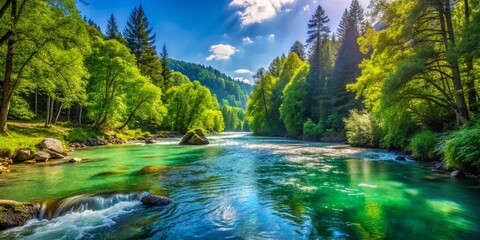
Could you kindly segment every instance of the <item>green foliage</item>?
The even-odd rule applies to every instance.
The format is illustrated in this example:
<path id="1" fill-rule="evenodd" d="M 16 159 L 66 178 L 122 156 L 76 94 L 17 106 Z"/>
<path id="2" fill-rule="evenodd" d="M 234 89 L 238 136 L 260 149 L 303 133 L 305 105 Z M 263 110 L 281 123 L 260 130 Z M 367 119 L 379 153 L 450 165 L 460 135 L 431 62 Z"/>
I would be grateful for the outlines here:
<path id="1" fill-rule="evenodd" d="M 360 147 L 378 147 L 382 136 L 382 127 L 380 122 L 374 117 L 366 111 L 360 111 L 355 109 L 350 111 L 350 115 L 346 118 L 343 119 L 345 125 L 347 140 L 350 145 Z"/>
<path id="2" fill-rule="evenodd" d="M 170 88 L 166 95 L 166 100 L 168 112 L 167 120 L 165 123 L 169 129 L 185 133 L 190 129 L 196 127 L 202 127 L 210 131 L 222 132 L 224 126 L 222 113 L 220 112 L 217 100 L 215 96 L 211 95 L 209 89 L 201 85 L 197 80 L 193 82 L 184 84 Z"/>
<path id="3" fill-rule="evenodd" d="M 67 141 L 72 142 L 84 142 L 90 138 L 96 138 L 100 137 L 104 134 L 103 133 L 97 130 L 91 128 L 83 127 L 77 127 L 79 128 L 74 128 L 68 131 L 67 136 L 65 137 Z"/>
<path id="4" fill-rule="evenodd" d="M 283 101 L 280 110 L 281 118 L 285 126 L 288 136 L 301 136 L 303 132 L 303 124 L 306 120 L 305 115 L 304 95 L 305 83 L 306 77 L 309 71 L 309 66 L 306 62 L 300 67 L 298 68 L 295 74 L 292 79 L 283 90 Z"/>
<path id="5" fill-rule="evenodd" d="M 480 125 L 478 123 L 472 126 L 467 126 L 459 130 L 451 132 L 443 141 L 439 146 L 439 150 L 443 152 L 444 158 L 444 162 L 450 167 L 457 168 L 465 170 L 480 170 Z"/>
<path id="6" fill-rule="evenodd" d="M 202 128 L 196 128 L 189 131 L 192 131 L 197 135 L 201 137 L 203 137 L 207 135 L 207 130 L 206 130 Z"/>
<path id="7" fill-rule="evenodd" d="M 172 72 L 171 75 L 171 86 L 179 86 L 183 84 L 191 82 L 189 78 L 181 73 L 182 72 Z"/>
<path id="8" fill-rule="evenodd" d="M 307 119 L 303 126 L 303 135 L 305 139 L 310 140 L 317 140 L 324 136 L 325 131 L 325 127 L 322 121 L 317 124 L 315 124 L 311 119 Z"/>
<path id="9" fill-rule="evenodd" d="M 252 85 L 236 81 L 225 74 L 211 67 L 207 67 L 202 65 L 171 59 L 170 58 L 169 65 L 172 71 L 180 72 L 185 75 L 190 79 L 199 81 L 201 84 L 209 89 L 213 95 L 217 96 L 219 103 L 223 103 L 225 99 L 228 101 L 228 105 L 235 107 L 246 108 L 248 98 L 253 89 Z"/>
<path id="10" fill-rule="evenodd" d="M 389 108 L 382 113 L 382 117 L 384 129 L 384 137 L 381 142 L 381 145 L 386 148 L 393 149 L 406 149 L 409 144 L 409 139 L 418 131 L 419 127 L 417 123 L 412 119 L 412 114 L 401 109 L 393 108 Z"/>
<path id="11" fill-rule="evenodd" d="M 12 150 L 9 148 L 0 148 L 0 157 L 3 158 L 11 158 L 12 156 Z"/>
<path id="12" fill-rule="evenodd" d="M 410 145 L 409 143 L 408 149 L 412 152 L 412 156 L 416 159 L 425 161 L 428 160 L 435 160 L 439 156 L 435 153 L 435 149 L 439 142 L 439 137 L 434 133 L 428 130 L 424 130 L 415 134 L 410 140 Z"/>
<path id="13" fill-rule="evenodd" d="M 248 123 L 251 131 L 258 135 L 266 135 L 271 134 L 271 126 L 270 122 L 271 120 L 268 101 L 272 95 L 273 89 L 277 79 L 270 74 L 265 74 L 264 69 L 260 69 L 256 75 L 257 81 L 253 92 L 248 101 L 247 116 Z"/>
<path id="14" fill-rule="evenodd" d="M 222 113 L 225 124 L 225 130 L 228 131 L 245 131 L 249 130 L 244 128 L 246 121 L 246 117 L 245 110 L 241 108 L 229 106 L 228 104 L 224 102 L 221 108 Z"/>

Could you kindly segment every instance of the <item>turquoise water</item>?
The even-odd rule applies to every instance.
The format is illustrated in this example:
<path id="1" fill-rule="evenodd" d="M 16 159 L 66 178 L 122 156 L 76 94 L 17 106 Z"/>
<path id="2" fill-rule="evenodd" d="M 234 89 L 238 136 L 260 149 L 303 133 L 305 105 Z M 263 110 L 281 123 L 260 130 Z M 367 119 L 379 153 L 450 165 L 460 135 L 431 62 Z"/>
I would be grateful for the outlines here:
<path id="1" fill-rule="evenodd" d="M 59 161 L 36 165 L 15 165 L 13 173 L 0 177 L 0 199 L 40 202 L 46 208 L 42 219 L 30 221 L 26 226 L 0 232 L 0 238 L 11 239 L 149 239 L 480 239 L 480 197 L 478 183 L 468 180 L 453 180 L 416 163 L 395 161 L 395 154 L 377 150 L 352 148 L 342 145 L 256 137 L 246 134 L 228 134 L 211 138 L 212 145 L 204 146 L 177 146 L 177 140 L 163 140 L 153 145 L 136 144 L 93 148 L 72 153 L 71 157 L 80 157 L 85 161 L 76 165 Z M 174 203 L 164 208 L 146 208 L 137 201 L 146 194 L 158 194 L 170 197 Z M 167 166 L 155 174 L 139 175 L 138 171 L 148 165 Z"/>

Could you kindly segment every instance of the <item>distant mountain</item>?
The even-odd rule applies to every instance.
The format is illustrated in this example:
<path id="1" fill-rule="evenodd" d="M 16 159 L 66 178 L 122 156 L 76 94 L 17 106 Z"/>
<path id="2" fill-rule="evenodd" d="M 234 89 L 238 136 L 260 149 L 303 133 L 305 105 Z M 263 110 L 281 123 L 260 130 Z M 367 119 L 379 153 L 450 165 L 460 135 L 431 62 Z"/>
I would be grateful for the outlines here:
<path id="1" fill-rule="evenodd" d="M 236 81 L 224 73 L 209 66 L 207 67 L 203 65 L 171 59 L 169 66 L 174 71 L 178 71 L 185 75 L 193 81 L 197 80 L 204 86 L 210 89 L 211 92 L 216 95 L 219 102 L 221 105 L 225 99 L 230 106 L 246 108 L 249 95 L 253 92 L 253 86 L 247 83 Z"/>

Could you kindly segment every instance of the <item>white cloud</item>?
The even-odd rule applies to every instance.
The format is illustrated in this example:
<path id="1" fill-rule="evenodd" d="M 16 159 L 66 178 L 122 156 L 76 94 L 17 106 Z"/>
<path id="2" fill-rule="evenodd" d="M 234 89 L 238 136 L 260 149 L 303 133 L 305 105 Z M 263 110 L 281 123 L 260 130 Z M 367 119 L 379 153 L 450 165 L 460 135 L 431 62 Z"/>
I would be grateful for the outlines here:
<path id="1" fill-rule="evenodd" d="M 303 10 L 305 11 L 309 11 L 310 9 L 310 4 L 309 6 L 308 4 L 304 6 Z"/>
<path id="2" fill-rule="evenodd" d="M 249 37 L 245 37 L 245 39 L 244 37 L 242 41 L 245 43 L 250 44 L 255 42 Z"/>
<path id="3" fill-rule="evenodd" d="M 230 2 L 230 6 L 234 6 L 243 8 L 243 10 L 238 12 L 241 18 L 243 26 L 255 23 L 260 23 L 266 20 L 270 19 L 274 17 L 282 10 L 282 6 L 295 2 L 297 0 L 233 0 Z"/>
<path id="4" fill-rule="evenodd" d="M 237 74 L 253 75 L 255 73 L 247 69 L 239 69 L 234 72 Z"/>
<path id="5" fill-rule="evenodd" d="M 249 79 L 242 77 L 235 77 L 234 80 L 237 81 L 249 84 L 251 84 L 251 81 Z"/>
<path id="6" fill-rule="evenodd" d="M 237 53 L 239 51 L 234 47 L 230 45 L 226 44 L 218 44 L 216 45 L 212 45 L 209 50 L 209 51 L 213 53 L 206 58 L 207 61 L 216 60 L 229 60 L 231 56 L 235 55 L 236 51 Z"/>
<path id="7" fill-rule="evenodd" d="M 272 41 L 275 40 L 275 36 L 276 38 L 275 34 L 271 33 L 273 34 L 268 35 L 268 40 Z"/>

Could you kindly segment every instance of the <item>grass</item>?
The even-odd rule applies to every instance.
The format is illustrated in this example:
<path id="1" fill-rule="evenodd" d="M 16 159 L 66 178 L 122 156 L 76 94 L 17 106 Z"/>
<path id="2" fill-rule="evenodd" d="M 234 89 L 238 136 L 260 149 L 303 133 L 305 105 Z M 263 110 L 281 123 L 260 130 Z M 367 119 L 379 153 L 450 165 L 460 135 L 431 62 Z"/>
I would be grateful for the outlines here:
<path id="1" fill-rule="evenodd" d="M 60 140 L 66 148 L 66 143 L 73 141 L 83 141 L 89 138 L 102 136 L 102 133 L 89 128 L 79 128 L 66 124 L 61 124 L 53 125 L 47 128 L 40 122 L 9 122 L 8 127 L 9 136 L 0 136 L 0 149 L 4 149 L 1 151 L 7 151 L 8 148 L 13 154 L 17 149 L 24 148 L 29 148 L 35 150 L 38 143 L 46 138 L 54 138 Z"/>

